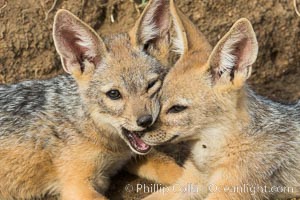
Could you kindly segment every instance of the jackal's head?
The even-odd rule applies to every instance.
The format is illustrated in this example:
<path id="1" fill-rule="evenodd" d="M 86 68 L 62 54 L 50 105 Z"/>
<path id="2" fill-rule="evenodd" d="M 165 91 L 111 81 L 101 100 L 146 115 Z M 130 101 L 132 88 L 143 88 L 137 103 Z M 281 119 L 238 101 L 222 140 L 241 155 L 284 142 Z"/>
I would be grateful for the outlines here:
<path id="1" fill-rule="evenodd" d="M 173 1 L 171 0 L 171 12 L 177 31 L 178 38 L 174 44 L 181 57 L 167 75 L 161 90 L 161 110 L 160 115 L 155 125 L 151 127 L 152 131 L 146 132 L 142 138 L 146 143 L 153 145 L 157 145 L 168 142 L 175 142 L 186 140 L 199 139 L 204 131 L 209 134 L 216 130 L 223 130 L 230 125 L 232 121 L 237 119 L 237 113 L 241 113 L 244 83 L 251 73 L 251 66 L 255 61 L 257 56 L 258 48 L 256 37 L 250 22 L 246 19 L 241 19 L 236 22 L 230 30 L 218 43 L 212 51 L 210 46 L 206 39 L 197 29 L 174 5 Z"/>
<path id="2" fill-rule="evenodd" d="M 167 55 L 169 51 L 169 34 L 170 20 L 169 4 L 167 0 L 151 0 L 132 30 L 127 33 L 116 34 L 103 39 L 99 36 L 86 24 L 69 12 L 65 10 L 58 11 L 55 18 L 53 34 L 56 48 L 60 56 L 65 71 L 71 74 L 77 82 L 82 99 L 88 113 L 94 121 L 100 127 L 104 125 L 110 127 L 109 129 L 113 130 L 111 136 L 120 136 L 130 147 L 135 152 L 139 154 L 144 154 L 148 152 L 151 147 L 143 142 L 139 137 L 137 133 L 151 126 L 157 118 L 160 108 L 157 95 L 168 68 L 165 66 L 167 62 Z"/>

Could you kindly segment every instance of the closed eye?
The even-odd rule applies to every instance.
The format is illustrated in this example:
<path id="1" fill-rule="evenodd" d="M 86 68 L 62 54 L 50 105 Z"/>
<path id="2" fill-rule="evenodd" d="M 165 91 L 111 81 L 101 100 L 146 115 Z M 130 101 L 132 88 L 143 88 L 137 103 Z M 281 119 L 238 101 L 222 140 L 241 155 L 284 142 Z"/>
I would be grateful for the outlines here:
<path id="1" fill-rule="evenodd" d="M 147 91 L 153 87 L 156 83 L 158 80 L 153 80 L 155 81 L 152 81 L 148 84 L 147 89 Z"/>
<path id="2" fill-rule="evenodd" d="M 187 106 L 179 105 L 175 105 L 173 106 L 169 109 L 168 109 L 167 113 L 169 114 L 170 113 L 178 113 L 183 111 L 187 109 L 188 107 Z"/>
<path id="3" fill-rule="evenodd" d="M 161 86 L 161 81 L 158 79 L 154 80 L 156 81 L 150 81 L 149 84 L 148 84 L 146 89 L 147 89 L 146 91 L 151 98 L 156 94 L 157 94 L 157 93 Z"/>

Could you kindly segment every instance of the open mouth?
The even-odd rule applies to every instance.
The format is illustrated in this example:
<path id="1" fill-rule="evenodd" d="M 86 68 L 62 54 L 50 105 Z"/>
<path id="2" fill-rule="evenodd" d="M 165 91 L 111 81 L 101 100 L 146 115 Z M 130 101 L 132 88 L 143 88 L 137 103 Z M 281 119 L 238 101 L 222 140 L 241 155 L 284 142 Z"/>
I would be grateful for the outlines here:
<path id="1" fill-rule="evenodd" d="M 124 128 L 122 128 L 122 132 L 123 134 L 127 139 L 128 140 L 131 147 L 133 149 L 137 152 L 141 154 L 145 154 L 149 152 L 150 151 L 152 147 L 144 142 L 139 136 L 137 133 L 133 132 L 130 131 Z"/>

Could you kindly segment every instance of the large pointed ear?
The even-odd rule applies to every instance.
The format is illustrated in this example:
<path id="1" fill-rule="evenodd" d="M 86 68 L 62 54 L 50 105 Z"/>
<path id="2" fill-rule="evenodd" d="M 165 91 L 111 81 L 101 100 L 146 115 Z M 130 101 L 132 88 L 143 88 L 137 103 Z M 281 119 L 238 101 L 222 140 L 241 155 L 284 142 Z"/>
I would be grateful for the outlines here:
<path id="1" fill-rule="evenodd" d="M 56 14 L 53 27 L 53 36 L 55 45 L 58 52 L 60 56 L 63 67 L 66 72 L 75 75 L 82 74 L 93 71 L 102 58 L 106 50 L 104 43 L 101 39 L 90 27 L 67 10 L 59 10 Z"/>
<path id="2" fill-rule="evenodd" d="M 206 63 L 211 52 L 212 48 L 205 36 L 201 33 L 195 25 L 190 21 L 188 17 L 183 14 L 176 6 L 174 2 L 174 0 L 170 0 L 170 10 L 172 18 L 174 23 L 174 27 L 176 31 L 176 36 L 173 40 L 174 51 L 181 55 L 182 58 L 191 54 L 197 53 L 199 60 L 199 64 L 204 63 Z"/>
<path id="3" fill-rule="evenodd" d="M 133 46 L 143 49 L 147 50 L 152 55 L 156 57 L 160 57 L 162 59 L 168 55 L 169 51 L 169 47 L 171 43 L 170 40 L 170 35 L 171 21 L 169 5 L 169 0 L 150 0 L 148 4 L 139 18 L 133 28 L 129 33 Z"/>
<path id="4" fill-rule="evenodd" d="M 212 72 L 213 82 L 223 85 L 232 85 L 237 88 L 241 88 L 246 80 L 250 76 L 251 72 L 252 64 L 256 61 L 258 50 L 258 45 L 255 33 L 250 22 L 246 19 L 242 18 L 235 23 L 227 34 L 218 42 L 209 58 L 208 64 L 210 65 Z"/>

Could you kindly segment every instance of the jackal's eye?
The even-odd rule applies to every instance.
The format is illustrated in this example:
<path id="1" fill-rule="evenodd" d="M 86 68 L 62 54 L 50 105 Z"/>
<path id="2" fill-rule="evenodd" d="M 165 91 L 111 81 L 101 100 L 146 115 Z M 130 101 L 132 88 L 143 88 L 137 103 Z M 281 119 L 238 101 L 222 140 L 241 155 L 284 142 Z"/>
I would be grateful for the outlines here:
<path id="1" fill-rule="evenodd" d="M 106 93 L 106 94 L 109 98 L 113 100 L 117 100 L 121 98 L 122 98 L 121 93 L 117 90 L 111 90 Z"/>
<path id="2" fill-rule="evenodd" d="M 188 106 L 179 105 L 175 105 L 171 107 L 167 112 L 168 113 L 178 113 L 183 111 L 188 108 L 186 107 Z"/>

